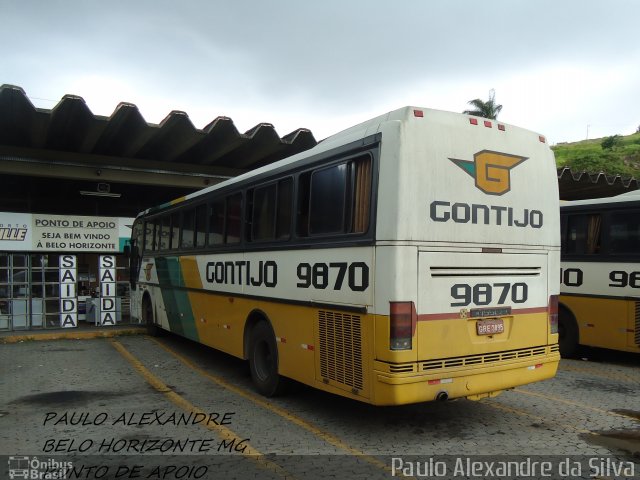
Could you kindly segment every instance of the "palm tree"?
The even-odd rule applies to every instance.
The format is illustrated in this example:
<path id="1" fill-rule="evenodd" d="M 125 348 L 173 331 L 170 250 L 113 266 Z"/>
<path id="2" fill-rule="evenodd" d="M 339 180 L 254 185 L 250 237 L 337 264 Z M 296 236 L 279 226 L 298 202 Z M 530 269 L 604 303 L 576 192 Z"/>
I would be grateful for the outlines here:
<path id="1" fill-rule="evenodd" d="M 489 99 L 486 103 L 480 99 L 475 99 L 468 102 L 471 105 L 476 108 L 473 110 L 466 110 L 462 113 L 495 120 L 502 109 L 502 105 L 497 105 L 495 102 L 495 90 L 491 89 L 489 93 Z"/>

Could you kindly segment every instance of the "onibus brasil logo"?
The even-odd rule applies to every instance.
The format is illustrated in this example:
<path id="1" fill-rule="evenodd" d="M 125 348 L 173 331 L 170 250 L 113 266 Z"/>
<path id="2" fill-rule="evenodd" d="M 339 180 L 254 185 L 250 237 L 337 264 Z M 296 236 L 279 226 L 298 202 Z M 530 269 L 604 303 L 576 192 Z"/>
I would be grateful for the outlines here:
<path id="1" fill-rule="evenodd" d="M 502 195 L 510 190 L 510 170 L 528 159 L 525 157 L 486 150 L 475 153 L 473 161 L 449 158 L 453 162 L 472 177 L 475 179 L 475 186 L 486 194 L 495 195 Z"/>
<path id="2" fill-rule="evenodd" d="M 38 457 L 20 456 L 10 456 L 8 459 L 8 473 L 11 480 L 19 478 L 30 479 L 52 479 L 57 480 L 66 479 L 68 474 L 70 474 L 73 467 L 72 462 L 64 462 L 49 458 L 45 460 L 39 460 Z"/>

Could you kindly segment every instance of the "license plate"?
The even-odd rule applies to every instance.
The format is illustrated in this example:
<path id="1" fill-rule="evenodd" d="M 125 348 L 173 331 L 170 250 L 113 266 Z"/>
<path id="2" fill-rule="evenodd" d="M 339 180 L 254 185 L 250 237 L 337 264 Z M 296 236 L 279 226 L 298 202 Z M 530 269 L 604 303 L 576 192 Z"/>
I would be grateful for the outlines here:
<path id="1" fill-rule="evenodd" d="M 492 335 L 502 333 L 504 332 L 504 324 L 503 319 L 488 319 L 484 320 L 478 320 L 476 324 L 477 332 L 478 335 Z"/>

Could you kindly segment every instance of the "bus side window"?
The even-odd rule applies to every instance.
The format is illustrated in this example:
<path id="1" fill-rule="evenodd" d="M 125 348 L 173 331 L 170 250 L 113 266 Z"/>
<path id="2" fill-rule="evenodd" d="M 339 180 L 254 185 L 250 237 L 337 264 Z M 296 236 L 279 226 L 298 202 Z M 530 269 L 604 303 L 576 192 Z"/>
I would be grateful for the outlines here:
<path id="1" fill-rule="evenodd" d="M 309 197 L 311 176 L 311 172 L 303 172 L 298 178 L 298 196 L 296 204 L 297 205 L 296 218 L 296 234 L 300 237 L 307 237 L 309 234 Z"/>
<path id="2" fill-rule="evenodd" d="M 317 235 L 340 233 L 344 231 L 345 217 L 345 207 L 347 188 L 347 164 L 342 164 L 317 170 L 312 173 L 309 208 L 309 235 Z"/>
<path id="3" fill-rule="evenodd" d="M 227 196 L 226 213 L 226 243 L 231 244 L 240 242 L 241 236 L 241 216 L 242 194 L 240 193 Z"/>
<path id="4" fill-rule="evenodd" d="M 278 182 L 276 213 L 276 223 L 275 240 L 286 240 L 290 238 L 291 232 L 291 225 L 293 197 L 293 182 L 291 178 L 287 178 Z"/>
<path id="5" fill-rule="evenodd" d="M 601 247 L 601 241 L 602 219 L 600 214 L 591 214 L 587 215 L 581 214 L 579 215 L 569 215 L 567 219 L 566 253 L 571 254 L 584 255 L 582 254 L 592 255 L 600 253 Z"/>
<path id="6" fill-rule="evenodd" d="M 143 232 L 144 234 L 143 223 L 140 221 L 134 221 L 133 232 L 132 239 L 133 237 L 135 241 L 135 245 L 138 249 L 139 254 L 143 246 Z"/>
<path id="7" fill-rule="evenodd" d="M 291 178 L 287 178 L 265 186 L 261 186 L 247 192 L 247 217 L 248 241 L 271 241 L 286 240 L 290 238 L 292 206 L 293 183 Z"/>
<path id="8" fill-rule="evenodd" d="M 224 226 L 225 204 L 224 198 L 214 200 L 211 204 L 209 219 L 209 232 L 208 245 L 211 246 L 223 244 L 224 236 Z"/>
<path id="9" fill-rule="evenodd" d="M 256 241 L 272 240 L 274 237 L 276 198 L 276 184 L 271 184 L 267 186 L 255 188 L 253 192 L 253 209 L 251 219 L 251 240 Z"/>
<path id="10" fill-rule="evenodd" d="M 154 233 L 153 235 L 152 246 L 152 250 L 157 251 L 159 248 L 159 242 L 160 230 L 161 226 L 159 217 L 153 220 L 154 227 L 153 228 Z"/>
<path id="11" fill-rule="evenodd" d="M 569 254 L 583 254 L 585 250 L 586 236 L 585 216 L 581 215 L 570 215 L 567 219 L 567 230 L 566 253 Z"/>
<path id="12" fill-rule="evenodd" d="M 586 250 L 586 253 L 591 255 L 595 254 L 599 254 L 601 251 L 601 239 L 602 223 L 602 219 L 600 214 L 593 214 L 588 216 L 588 222 Z"/>
<path id="13" fill-rule="evenodd" d="M 640 244 L 640 211 L 613 212 L 610 217 L 609 228 L 609 252 L 613 254 L 638 254 L 638 247 Z"/>
<path id="14" fill-rule="evenodd" d="M 145 221 L 145 230 L 144 239 L 145 237 L 144 251 L 148 252 L 149 251 L 153 251 L 154 247 L 154 232 L 155 226 L 153 221 Z"/>
<path id="15" fill-rule="evenodd" d="M 367 156 L 352 162 L 353 176 L 354 188 L 353 225 L 351 231 L 354 233 L 364 233 L 368 230 L 370 213 L 372 168 L 371 167 L 371 156 Z"/>
<path id="16" fill-rule="evenodd" d="M 193 248 L 194 244 L 195 211 L 195 209 L 191 209 L 184 212 L 182 218 L 181 241 L 181 248 L 186 249 Z"/>
<path id="17" fill-rule="evenodd" d="M 169 246 L 168 248 L 173 249 L 179 249 L 180 220 L 180 212 L 176 212 L 171 215 L 171 230 Z"/>
<path id="18" fill-rule="evenodd" d="M 205 241 L 207 232 L 207 204 L 203 204 L 196 207 L 195 214 L 195 247 L 202 247 L 205 245 Z"/>
<path id="19" fill-rule="evenodd" d="M 166 250 L 169 248 L 170 232 L 171 227 L 170 222 L 170 218 L 167 214 L 166 216 L 162 217 L 160 221 L 159 236 L 158 242 L 159 246 L 159 250 Z"/>
<path id="20" fill-rule="evenodd" d="M 366 233 L 369 228 L 371 205 L 372 177 L 372 161 L 370 155 L 365 155 L 348 162 L 303 173 L 298 178 L 298 193 L 296 217 L 296 234 L 300 237 L 346 233 Z"/>

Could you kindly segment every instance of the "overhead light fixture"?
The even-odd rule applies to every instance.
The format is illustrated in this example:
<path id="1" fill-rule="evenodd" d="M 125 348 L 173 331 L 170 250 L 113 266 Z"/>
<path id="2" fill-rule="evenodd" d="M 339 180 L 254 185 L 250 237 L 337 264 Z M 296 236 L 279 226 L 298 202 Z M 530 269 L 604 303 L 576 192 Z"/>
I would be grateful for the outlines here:
<path id="1" fill-rule="evenodd" d="M 97 186 L 96 191 L 80 191 L 80 194 L 86 196 L 96 196 L 103 197 L 120 198 L 122 194 L 118 193 L 110 193 L 110 184 L 106 183 L 98 183 Z"/>
<path id="2" fill-rule="evenodd" d="M 87 196 L 110 197 L 113 198 L 120 198 L 122 194 L 118 193 L 103 192 L 91 191 L 82 191 L 78 192 L 82 195 Z"/>

